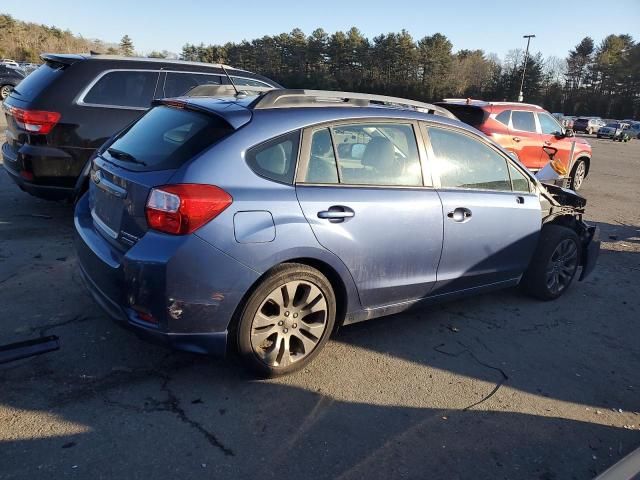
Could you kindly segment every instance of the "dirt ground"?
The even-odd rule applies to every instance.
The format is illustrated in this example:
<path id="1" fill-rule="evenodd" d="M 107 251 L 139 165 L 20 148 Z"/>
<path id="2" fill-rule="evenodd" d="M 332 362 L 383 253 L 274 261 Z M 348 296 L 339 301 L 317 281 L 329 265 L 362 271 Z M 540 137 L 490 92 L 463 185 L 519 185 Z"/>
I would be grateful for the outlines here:
<path id="1" fill-rule="evenodd" d="M 588 199 L 588 219 L 599 224 L 605 241 L 597 269 L 587 281 L 577 284 L 558 302 L 537 302 L 510 290 L 343 328 L 311 366 L 290 377 L 267 381 L 252 380 L 237 363 L 171 351 L 145 343 L 114 325 L 91 300 L 81 284 L 72 243 L 72 207 L 38 200 L 18 190 L 4 172 L 0 172 L 0 344 L 51 334 L 60 336 L 60 351 L 0 366 L 0 479 L 103 478 L 342 478 L 477 478 L 578 479 L 591 478 L 640 445 L 640 140 L 625 145 L 592 138 L 595 162 L 582 192 Z"/>

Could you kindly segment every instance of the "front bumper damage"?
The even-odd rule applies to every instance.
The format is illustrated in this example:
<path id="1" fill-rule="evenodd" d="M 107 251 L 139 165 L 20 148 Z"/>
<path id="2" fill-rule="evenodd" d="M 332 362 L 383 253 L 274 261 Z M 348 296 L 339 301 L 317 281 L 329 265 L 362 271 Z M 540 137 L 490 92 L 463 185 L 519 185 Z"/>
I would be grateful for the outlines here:
<path id="1" fill-rule="evenodd" d="M 599 226 L 590 225 L 583 220 L 587 200 L 574 191 L 551 184 L 541 184 L 541 194 L 543 213 L 543 224 L 550 223 L 560 224 L 572 229 L 577 233 L 581 243 L 581 259 L 580 263 L 582 270 L 579 279 L 581 281 L 588 277 L 593 271 L 597 263 L 601 246 Z"/>

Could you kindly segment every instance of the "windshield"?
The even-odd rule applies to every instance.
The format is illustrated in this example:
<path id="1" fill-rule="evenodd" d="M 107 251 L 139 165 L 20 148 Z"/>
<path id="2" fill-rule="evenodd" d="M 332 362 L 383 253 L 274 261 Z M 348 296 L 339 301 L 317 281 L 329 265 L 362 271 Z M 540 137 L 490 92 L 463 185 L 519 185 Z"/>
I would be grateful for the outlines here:
<path id="1" fill-rule="evenodd" d="M 108 147 L 102 155 L 107 159 L 128 169 L 146 171 L 177 168 L 232 131 L 228 124 L 218 117 L 194 111 L 165 106 L 159 106 L 152 109 Z"/>
<path id="2" fill-rule="evenodd" d="M 606 126 L 607 127 L 616 129 L 621 127 L 619 123 L 608 123 Z"/>

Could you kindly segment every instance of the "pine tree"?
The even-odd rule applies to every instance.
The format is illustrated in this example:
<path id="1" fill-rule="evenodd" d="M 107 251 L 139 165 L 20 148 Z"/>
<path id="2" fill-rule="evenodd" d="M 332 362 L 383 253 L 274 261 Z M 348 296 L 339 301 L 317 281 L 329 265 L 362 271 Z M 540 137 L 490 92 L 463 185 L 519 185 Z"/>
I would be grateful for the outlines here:
<path id="1" fill-rule="evenodd" d="M 125 34 L 122 38 L 120 42 L 120 51 L 122 55 L 127 56 L 133 56 L 134 54 L 134 47 L 133 43 L 131 39 L 128 35 Z"/>

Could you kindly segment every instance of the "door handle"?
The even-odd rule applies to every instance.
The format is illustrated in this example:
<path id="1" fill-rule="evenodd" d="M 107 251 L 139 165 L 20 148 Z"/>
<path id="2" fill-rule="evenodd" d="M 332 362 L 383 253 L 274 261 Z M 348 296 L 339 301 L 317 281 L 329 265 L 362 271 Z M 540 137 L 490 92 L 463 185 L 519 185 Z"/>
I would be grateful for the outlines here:
<path id="1" fill-rule="evenodd" d="M 355 212 L 348 207 L 342 206 L 332 206 L 327 210 L 318 212 L 317 214 L 318 218 L 324 219 L 328 219 L 330 222 L 335 223 L 343 222 L 345 219 L 355 217 Z"/>
<path id="2" fill-rule="evenodd" d="M 462 223 L 466 222 L 472 218 L 472 212 L 468 209 L 463 207 L 459 207 L 451 211 L 447 214 L 448 218 L 452 219 L 456 222 Z"/>
<path id="3" fill-rule="evenodd" d="M 514 136 L 516 137 L 512 137 L 513 141 L 518 142 L 522 141 L 521 140 L 520 137 Z"/>
<path id="4" fill-rule="evenodd" d="M 552 144 L 550 141 L 544 141 L 544 145 L 549 146 Z"/>
<path id="5" fill-rule="evenodd" d="M 524 198 L 523 196 L 517 196 L 516 198 L 516 202 L 519 204 L 524 204 L 525 199 Z"/>

